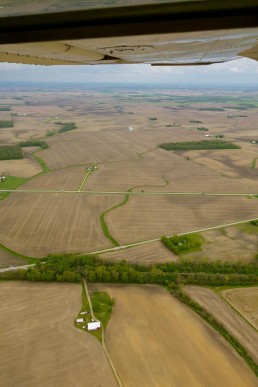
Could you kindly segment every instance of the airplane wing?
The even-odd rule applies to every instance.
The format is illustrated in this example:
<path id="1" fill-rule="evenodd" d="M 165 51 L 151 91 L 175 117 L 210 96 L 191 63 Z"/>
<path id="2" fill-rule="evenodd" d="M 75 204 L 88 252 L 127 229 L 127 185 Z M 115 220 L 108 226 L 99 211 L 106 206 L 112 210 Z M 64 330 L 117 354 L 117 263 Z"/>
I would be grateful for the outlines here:
<path id="1" fill-rule="evenodd" d="M 1 0 L 0 5 L 0 61 L 43 65 L 116 64 L 145 63 L 158 66 L 201 65 L 221 62 L 246 57 L 258 60 L 258 0 L 252 0 L 151 0 L 58 0 Z"/>

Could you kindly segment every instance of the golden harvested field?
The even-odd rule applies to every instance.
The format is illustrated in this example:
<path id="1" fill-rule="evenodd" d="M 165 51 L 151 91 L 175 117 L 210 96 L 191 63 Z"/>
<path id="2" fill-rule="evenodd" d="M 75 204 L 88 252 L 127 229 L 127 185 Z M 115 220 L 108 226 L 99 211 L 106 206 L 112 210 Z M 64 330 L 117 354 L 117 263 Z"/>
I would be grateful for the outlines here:
<path id="1" fill-rule="evenodd" d="M 17 282 L 2 283 L 0 285 L 0 308 L 1 312 L 0 327 L 1 331 L 0 340 L 1 351 L 0 355 L 1 385 L 7 387 L 19 386 L 23 387 L 34 386 L 42 387 L 51 386 L 103 386 L 112 387 L 117 385 L 100 343 L 92 336 L 74 327 L 74 321 L 81 307 L 81 286 L 72 284 L 56 284 Z"/>
<path id="2" fill-rule="evenodd" d="M 13 250 L 18 251 L 26 255 L 42 257 L 50 253 L 59 252 L 85 252 L 94 251 L 98 249 L 112 247 L 111 242 L 105 238 L 101 228 L 99 219 L 101 212 L 121 202 L 122 198 L 118 195 L 114 197 L 106 195 L 96 196 L 87 196 L 84 194 L 73 194 L 57 193 L 53 194 L 25 193 L 15 193 L 0 203 L 1 218 L 0 219 L 0 242 L 7 246 Z"/>
<path id="3" fill-rule="evenodd" d="M 205 238 L 205 242 L 202 246 L 202 251 L 194 252 L 186 255 L 185 257 L 188 259 L 198 260 L 203 259 L 227 261 L 235 262 L 240 261 L 253 261 L 254 257 L 257 252 L 258 234 L 250 234 L 242 231 L 237 227 L 226 227 L 222 229 L 211 230 L 200 233 Z"/>
<path id="4" fill-rule="evenodd" d="M 202 165 L 204 165 L 207 169 L 211 169 L 240 182 L 244 185 L 247 192 L 252 191 L 252 189 L 258 189 L 258 162 L 256 168 L 252 168 L 252 164 L 254 159 L 258 159 L 258 151 L 257 153 L 248 149 L 236 149 L 234 150 L 227 150 L 191 151 L 183 152 L 182 155 L 190 158 L 190 160 Z"/>
<path id="5" fill-rule="evenodd" d="M 159 241 L 154 242 L 145 244 L 137 246 L 123 250 L 105 253 L 100 256 L 113 261 L 118 261 L 125 260 L 129 263 L 144 264 L 151 264 L 165 262 L 175 261 L 179 258 L 174 253 L 170 251 Z"/>
<path id="6" fill-rule="evenodd" d="M 207 288 L 198 286 L 185 286 L 184 290 L 190 297 L 201 305 L 219 321 L 223 324 L 228 331 L 244 346 L 256 362 L 258 362 L 258 334 L 244 319 L 240 317 L 238 313 L 232 308 L 217 294 L 211 290 Z"/>
<path id="7" fill-rule="evenodd" d="M 4 174 L 8 175 L 21 177 L 28 178 L 33 176 L 42 172 L 42 170 L 38 163 L 34 160 L 26 159 L 23 159 L 19 160 L 1 160 L 0 163 L 0 174 Z"/>
<path id="8" fill-rule="evenodd" d="M 50 173 L 43 174 L 31 180 L 24 185 L 23 184 L 23 189 L 36 189 L 63 190 L 61 189 L 70 190 L 77 190 L 80 186 L 86 173 L 85 167 L 73 167 L 55 171 Z M 86 185 L 87 187 L 87 182 Z"/>
<path id="9" fill-rule="evenodd" d="M 220 196 L 214 197 L 209 197 L 204 195 L 194 196 L 152 195 L 143 195 L 134 196 L 130 196 L 129 201 L 125 205 L 115 209 L 108 213 L 106 217 L 107 223 L 112 235 L 116 239 L 122 244 L 149 239 L 164 235 L 171 235 L 177 233 L 196 231 L 205 228 L 227 224 L 233 222 L 250 219 L 258 217 L 258 200 L 251 200 L 244 197 L 224 197 Z"/>
<path id="10" fill-rule="evenodd" d="M 252 287 L 250 288 L 229 289 L 221 292 L 222 295 L 226 300 L 229 303 L 251 324 L 258 330 L 258 287 Z M 257 349 L 258 354 L 258 341 L 256 341 Z"/>
<path id="11" fill-rule="evenodd" d="M 115 306 L 113 314 L 106 330 L 106 345 L 123 384 L 128 387 L 132 386 L 167 387 L 174 386 L 178 387 L 193 386 L 226 387 L 257 386 L 257 379 L 249 368 L 224 339 L 204 322 L 192 311 L 182 304 L 162 288 L 155 286 L 143 286 L 95 285 L 100 290 L 107 291 L 109 295 L 115 299 Z"/>

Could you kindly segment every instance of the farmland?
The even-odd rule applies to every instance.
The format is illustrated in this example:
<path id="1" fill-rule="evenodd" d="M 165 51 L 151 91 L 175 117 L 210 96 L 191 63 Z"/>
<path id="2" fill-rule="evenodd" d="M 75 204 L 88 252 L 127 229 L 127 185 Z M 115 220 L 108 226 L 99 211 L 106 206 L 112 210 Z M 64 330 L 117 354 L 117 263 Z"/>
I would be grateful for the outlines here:
<path id="1" fill-rule="evenodd" d="M 118 286 L 98 285 L 98 290 L 107 291 L 110 296 L 115 298 L 115 309 L 106 331 L 106 344 L 115 365 L 124 385 L 129 386 L 143 385 L 154 386 L 168 386 L 175 385 L 179 387 L 188 385 L 231 386 L 256 386 L 256 379 L 240 358 L 236 355 L 225 341 L 219 338 L 218 334 L 191 311 L 162 289 L 154 286 Z"/>
<path id="2" fill-rule="evenodd" d="M 29 145 L 44 144 L 44 147 L 23 147 L 24 160 L 0 161 L 0 173 L 30 179 L 17 190 L 0 202 L 0 242 L 18 252 L 39 257 L 52 252 L 89 252 L 113 247 L 112 238 L 120 244 L 131 243 L 158 238 L 163 235 L 185 232 L 258 217 L 258 200 L 246 198 L 257 193 L 257 172 L 258 148 L 249 141 L 256 139 L 257 91 L 210 90 L 154 88 L 135 88 L 98 86 L 92 87 L 82 85 L 56 88 L 50 86 L 3 89 L 3 96 L 0 100 L 0 121 L 13 121 L 13 127 L 0 129 L 0 143 L 4 145 L 19 145 L 22 141 Z M 115 251 L 102 256 L 125 259 L 134 262 L 154 262 L 175 259 L 171 253 L 165 252 L 156 241 L 152 246 L 133 247 L 131 251 Z M 218 134 L 223 135 L 223 141 L 235 143 L 240 149 L 193 151 L 168 151 L 158 148 L 158 144 L 190 142 L 212 144 Z M 87 166 L 98 166 L 95 171 L 86 176 Z M 65 125 L 73 129 L 62 133 L 58 131 Z M 208 128 L 209 138 L 198 128 Z M 245 109 L 241 118 L 235 108 Z M 249 252 L 254 248 L 255 242 L 253 237 Z M 230 196 L 211 196 L 222 193 Z M 246 136 L 242 137 L 244 124 Z M 199 252 L 205 257 L 210 254 Z"/>
<path id="3" fill-rule="evenodd" d="M 234 262 L 239 261 L 245 262 L 246 261 L 253 261 L 257 251 L 258 235 L 255 227 L 251 227 L 248 223 L 241 226 L 231 226 L 219 229 L 210 230 L 202 232 L 201 234 L 205 241 L 202 246 L 202 251 L 194 252 L 186 255 L 187 259 L 191 259 L 197 261 L 204 259 L 208 259 L 214 261 L 218 260 Z M 246 228 L 250 228 L 252 232 L 246 232 Z"/>
<path id="4" fill-rule="evenodd" d="M 189 295 L 209 312 L 224 325 L 229 332 L 242 343 L 247 350 L 254 359 L 254 360 L 258 361 L 258 350 L 257 346 L 258 334 L 244 319 L 240 317 L 238 313 L 233 309 L 217 294 L 211 290 L 203 287 L 195 286 L 186 286 L 184 289 L 188 295 Z M 229 290 L 223 292 L 239 292 L 243 294 L 248 293 L 248 289 L 243 289 L 239 289 Z M 253 294 L 257 294 L 257 288 L 249 288 L 249 289 L 255 289 L 249 293 Z M 225 296 L 226 299 L 226 293 Z"/>
<path id="5" fill-rule="evenodd" d="M 125 260 L 129 263 L 146 264 L 153 264 L 159 262 L 164 262 L 175 261 L 177 260 L 177 256 L 165 248 L 159 240 L 155 242 L 141 245 L 137 246 L 127 249 L 119 251 L 115 251 L 102 254 L 101 256 L 107 259 L 111 259 L 113 261 L 118 261 Z"/>
<path id="6" fill-rule="evenodd" d="M 1 352 L 0 356 L 1 382 L 3 386 L 11 386 L 18 385 L 24 387 L 29 385 L 46 386 L 55 386 L 88 385 L 94 386 L 103 385 L 112 387 L 116 385 L 111 369 L 100 344 L 95 338 L 74 328 L 74 319 L 81 307 L 81 286 L 68 284 L 40 284 L 13 282 L 13 283 L 0 283 L 1 295 L 1 319 L 0 323 L 1 335 L 0 340 Z"/>
<path id="7" fill-rule="evenodd" d="M 34 258 L 51 256 L 27 270 L 3 272 L 1 278 L 35 281 L 81 281 L 87 274 L 90 290 L 105 291 L 115 301 L 111 318 L 106 329 L 106 346 L 124 386 L 233 386 L 257 386 L 257 380 L 250 369 L 239 354 L 250 364 L 240 351 L 236 352 L 230 345 L 235 338 L 257 362 L 257 331 L 250 325 L 257 326 L 257 294 L 255 288 L 226 290 L 221 293 L 224 298 L 210 290 L 193 284 L 253 286 L 257 280 L 257 266 L 258 226 L 249 222 L 239 225 L 231 224 L 258 218 L 258 139 L 257 134 L 258 90 L 187 89 L 182 87 L 82 85 L 46 85 L 24 85 L 11 88 L 0 85 L 0 122 L 11 122 L 12 126 L 0 129 L 0 146 L 22 146 L 23 160 L 0 160 L 0 175 L 6 177 L 1 184 L 9 192 L 1 192 L 0 211 L 0 266 L 19 265 L 27 260 L 19 254 Z M 55 283 L 1 281 L 0 357 L 1 381 L 7 386 L 50 385 L 61 386 L 79 385 L 112 386 L 116 383 L 100 343 L 92 336 L 74 327 L 74 320 L 81 309 L 81 285 Z M 222 324 L 234 339 L 227 341 L 191 310 L 161 287 L 146 285 L 105 285 L 100 283 L 160 284 L 170 289 L 180 289 L 182 283 L 191 285 L 181 287 Z M 200 245 L 175 254 L 162 245 L 159 237 L 199 231 Z M 206 150 L 165 150 L 158 147 L 161 143 L 201 144 Z M 219 139 L 221 145 L 235 144 L 237 149 L 211 149 Z M 21 184 L 18 188 L 4 185 L 13 178 Z M 80 254 L 101 251 L 98 258 Z M 97 300 L 93 298 L 96 309 L 101 309 Z"/>
<path id="8" fill-rule="evenodd" d="M 110 196 L 91 196 L 56 193 L 51 194 L 27 193 L 18 193 L 11 196 L 1 203 L 1 222 L 0 224 L 1 242 L 13 250 L 18 251 L 26 255 L 33 256 L 44 256 L 52 252 L 63 251 L 72 252 L 89 251 L 99 248 L 111 247 L 112 245 L 105 237 L 101 229 L 99 218 L 101 212 L 110 207 L 114 203 L 121 201 L 119 196 L 114 197 Z"/>
<path id="9" fill-rule="evenodd" d="M 251 200 L 244 197 L 212 197 L 199 195 L 190 197 L 178 196 L 155 195 L 151 196 L 147 195 L 132 196 L 126 205 L 119 207 L 108 213 L 106 219 L 112 235 L 122 244 L 128 243 L 133 240 L 153 239 L 157 235 L 169 235 L 192 231 L 238 221 L 242 219 L 251 219 L 258 210 L 258 201 Z"/>
<path id="10" fill-rule="evenodd" d="M 222 291 L 221 293 L 225 300 L 231 305 L 251 324 L 258 330 L 258 309 L 257 305 L 258 301 L 258 290 L 257 286 L 252 288 L 248 288 L 230 289 Z"/>

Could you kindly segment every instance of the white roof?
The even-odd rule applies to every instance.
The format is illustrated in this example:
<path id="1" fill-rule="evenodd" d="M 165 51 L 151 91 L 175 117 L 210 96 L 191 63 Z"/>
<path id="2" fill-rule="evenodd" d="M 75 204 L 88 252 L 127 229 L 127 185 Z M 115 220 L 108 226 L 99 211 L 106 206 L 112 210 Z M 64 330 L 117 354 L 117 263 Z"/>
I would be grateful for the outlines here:
<path id="1" fill-rule="evenodd" d="M 88 328 L 88 331 L 92 330 L 96 330 L 97 329 L 101 327 L 99 326 L 101 326 L 99 321 L 95 321 L 97 322 L 90 322 L 87 324 Z"/>
<path id="2" fill-rule="evenodd" d="M 76 321 L 78 323 L 80 323 L 84 321 L 83 318 L 77 318 Z"/>

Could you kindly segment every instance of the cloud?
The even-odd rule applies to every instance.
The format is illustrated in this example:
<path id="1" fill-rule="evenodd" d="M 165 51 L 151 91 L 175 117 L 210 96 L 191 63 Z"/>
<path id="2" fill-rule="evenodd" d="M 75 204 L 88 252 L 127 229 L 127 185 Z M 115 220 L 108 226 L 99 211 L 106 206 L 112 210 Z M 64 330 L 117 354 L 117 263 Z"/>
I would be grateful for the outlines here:
<path id="1" fill-rule="evenodd" d="M 237 67 L 233 67 L 229 69 L 231 72 L 236 73 L 242 73 L 246 72 L 244 68 Z"/>
<path id="2" fill-rule="evenodd" d="M 7 72 L 12 71 L 10 72 L 15 71 L 19 71 L 23 65 L 14 63 L 9 63 L 3 62 L 5 63 L 0 63 L 0 71 L 9 71 Z"/>
<path id="3" fill-rule="evenodd" d="M 49 82 L 75 82 L 79 83 L 83 82 L 114 83 L 194 83 L 249 83 L 258 84 L 258 62 L 245 58 L 227 62 L 203 66 L 159 66 L 161 67 L 142 64 L 118 65 L 105 65 L 89 66 L 85 65 L 71 66 L 42 66 L 2 63 L 0 63 L 0 81 Z"/>

